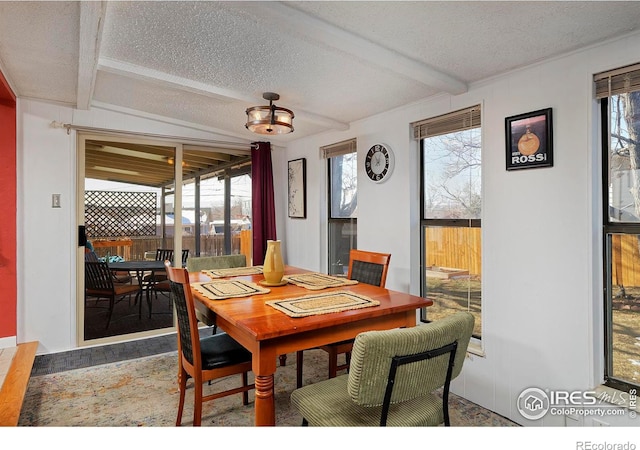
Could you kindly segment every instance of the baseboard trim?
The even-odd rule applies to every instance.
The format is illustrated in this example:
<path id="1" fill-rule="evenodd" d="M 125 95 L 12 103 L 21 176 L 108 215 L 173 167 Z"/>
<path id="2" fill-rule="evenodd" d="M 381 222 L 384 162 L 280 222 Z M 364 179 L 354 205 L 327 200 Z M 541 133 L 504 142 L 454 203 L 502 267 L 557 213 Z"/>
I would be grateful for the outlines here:
<path id="1" fill-rule="evenodd" d="M 17 337 L 15 336 L 12 336 L 8 337 L 0 338 L 0 348 L 9 348 L 16 347 L 17 345 Z"/>

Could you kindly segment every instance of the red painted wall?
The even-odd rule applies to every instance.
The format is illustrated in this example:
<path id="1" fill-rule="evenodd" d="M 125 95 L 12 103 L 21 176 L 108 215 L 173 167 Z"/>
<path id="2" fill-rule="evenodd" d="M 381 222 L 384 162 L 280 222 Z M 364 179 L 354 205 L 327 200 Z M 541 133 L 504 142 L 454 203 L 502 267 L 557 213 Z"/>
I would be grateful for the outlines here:
<path id="1" fill-rule="evenodd" d="M 0 198 L 2 198 L 2 210 L 5 214 L 0 224 L 0 338 L 17 336 L 17 286 L 16 263 L 16 226 L 17 208 L 16 145 L 16 101 L 15 97 L 2 73 L 0 71 Z"/>

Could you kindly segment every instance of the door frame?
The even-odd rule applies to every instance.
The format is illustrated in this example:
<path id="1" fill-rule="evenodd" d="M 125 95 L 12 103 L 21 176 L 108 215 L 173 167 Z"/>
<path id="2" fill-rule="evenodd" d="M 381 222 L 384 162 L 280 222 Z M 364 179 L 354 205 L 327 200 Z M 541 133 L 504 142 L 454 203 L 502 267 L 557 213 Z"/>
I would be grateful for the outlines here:
<path id="1" fill-rule="evenodd" d="M 76 165 L 77 170 L 76 179 L 76 220 L 75 229 L 79 230 L 79 226 L 84 226 L 84 213 L 85 169 L 86 140 L 97 140 L 124 143 L 133 143 L 147 145 L 157 145 L 174 148 L 175 155 L 174 174 L 175 192 L 174 199 L 174 217 L 182 217 L 182 172 L 183 144 L 169 139 L 165 140 L 128 135 L 127 133 L 103 133 L 77 130 L 76 135 L 77 158 Z M 85 248 L 77 240 L 76 245 L 76 318 L 75 322 L 77 347 L 92 346 L 127 341 L 136 339 L 156 336 L 170 332 L 175 332 L 176 328 L 175 316 L 173 327 L 145 331 L 123 335 L 110 336 L 86 341 L 84 337 L 84 294 L 85 290 L 84 283 L 84 258 Z M 182 227 L 174 225 L 174 255 L 182 255 Z"/>

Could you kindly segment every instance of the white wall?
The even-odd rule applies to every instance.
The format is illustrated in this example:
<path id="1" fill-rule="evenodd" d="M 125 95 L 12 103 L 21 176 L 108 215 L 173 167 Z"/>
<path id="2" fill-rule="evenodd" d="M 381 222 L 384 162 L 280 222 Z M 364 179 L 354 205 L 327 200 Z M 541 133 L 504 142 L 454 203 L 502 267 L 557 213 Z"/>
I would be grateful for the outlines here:
<path id="1" fill-rule="evenodd" d="M 81 111 L 35 101 L 19 100 L 18 105 L 18 288 L 18 342 L 39 341 L 38 354 L 54 353 L 76 348 L 76 255 L 77 251 L 76 204 L 76 133 L 50 126 L 52 121 L 92 127 L 162 135 L 235 142 L 240 140 L 144 118 L 101 110 Z M 51 208 L 51 197 L 53 193 L 61 194 L 61 209 Z"/>
<path id="2" fill-rule="evenodd" d="M 441 96 L 354 123 L 349 131 L 324 134 L 296 141 L 287 147 L 287 159 L 307 157 L 309 214 L 307 220 L 286 219 L 287 258 L 290 264 L 316 270 L 326 270 L 326 162 L 319 158 L 319 147 L 353 137 L 358 140 L 358 248 L 392 253 L 388 287 L 419 294 L 419 145 L 411 140 L 409 123 L 477 104 L 482 103 L 483 157 L 483 336 L 484 358 L 474 355 L 467 359 L 462 376 L 455 383 L 454 392 L 522 424 L 565 426 L 565 417 L 548 415 L 535 423 L 524 420 L 516 409 L 517 396 L 526 388 L 589 390 L 602 382 L 602 338 L 599 211 L 600 174 L 596 108 L 592 88 L 592 74 L 640 61 L 640 35 L 635 35 L 472 85 L 467 93 L 456 96 Z M 554 167 L 507 172 L 505 168 L 505 117 L 553 107 Z M 391 179 L 381 185 L 368 182 L 363 170 L 364 153 L 375 142 L 387 143 L 395 150 L 395 168 Z M 629 417 L 603 419 L 613 424 L 635 424 Z M 580 419 L 580 424 L 591 425 L 591 418 Z"/>
<path id="3" fill-rule="evenodd" d="M 387 285 L 392 289 L 419 293 L 419 247 L 418 144 L 411 140 L 409 123 L 479 103 L 483 104 L 483 342 L 486 356 L 467 358 L 463 374 L 455 383 L 454 392 L 518 422 L 525 423 L 515 408 L 516 398 L 523 389 L 533 386 L 551 389 L 589 389 L 601 382 L 602 362 L 599 210 L 598 204 L 599 172 L 595 106 L 592 91 L 592 73 L 640 61 L 640 35 L 635 35 L 471 86 L 467 94 L 434 98 L 354 123 L 349 131 L 330 133 L 299 140 L 273 151 L 279 238 L 283 240 L 286 263 L 314 270 L 326 270 L 326 162 L 319 158 L 319 147 L 356 136 L 360 169 L 367 149 L 376 142 L 386 142 L 395 152 L 395 168 L 391 179 L 381 184 L 369 183 L 359 169 L 358 247 L 393 253 Z M 18 342 L 39 340 L 41 354 L 75 348 L 75 145 L 75 134 L 48 127 L 51 121 L 82 123 L 91 126 L 162 134 L 204 137 L 206 133 L 125 115 L 100 111 L 83 112 L 21 99 L 19 103 L 18 180 Z M 554 167 L 510 172 L 505 171 L 504 117 L 552 106 L 554 119 Z M 308 213 L 306 220 L 286 218 L 286 161 L 307 157 Z M 535 425 L 564 425 L 564 418 L 546 417 Z M 62 209 L 51 209 L 51 193 L 62 193 Z M 617 424 L 634 423 L 623 418 Z"/>

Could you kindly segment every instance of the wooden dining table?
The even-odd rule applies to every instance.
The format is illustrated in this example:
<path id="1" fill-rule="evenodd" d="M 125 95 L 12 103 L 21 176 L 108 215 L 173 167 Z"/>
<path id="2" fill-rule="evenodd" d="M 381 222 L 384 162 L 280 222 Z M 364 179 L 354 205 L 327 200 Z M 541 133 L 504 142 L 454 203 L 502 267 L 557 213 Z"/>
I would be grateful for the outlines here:
<path id="1" fill-rule="evenodd" d="M 372 330 L 383 330 L 401 327 L 412 327 L 416 325 L 416 310 L 434 304 L 431 300 L 422 297 L 362 283 L 346 286 L 328 288 L 322 291 L 337 290 L 347 291 L 379 301 L 380 305 L 359 309 L 302 317 L 292 317 L 264 303 L 269 300 L 296 298 L 317 292 L 290 283 L 279 287 L 269 287 L 270 293 L 222 300 L 211 300 L 192 288 L 194 297 L 215 314 L 216 324 L 252 353 L 252 369 L 255 379 L 255 426 L 275 426 L 274 378 L 279 355 L 290 353 L 353 338 L 361 332 Z M 201 272 L 189 273 L 191 283 L 212 281 L 209 277 Z M 284 276 L 309 272 L 309 271 L 287 265 Z M 261 274 L 235 277 L 257 283 L 265 278 Z"/>

